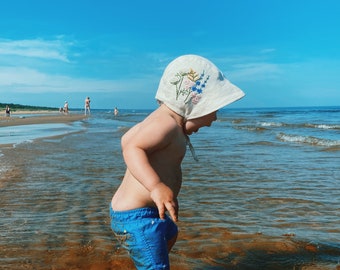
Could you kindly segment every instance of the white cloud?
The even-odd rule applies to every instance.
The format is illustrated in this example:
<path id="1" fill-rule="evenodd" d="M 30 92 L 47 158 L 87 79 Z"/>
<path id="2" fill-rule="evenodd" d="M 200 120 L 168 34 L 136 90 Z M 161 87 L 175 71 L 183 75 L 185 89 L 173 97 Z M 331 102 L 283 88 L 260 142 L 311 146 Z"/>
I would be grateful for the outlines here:
<path id="1" fill-rule="evenodd" d="M 0 85 L 2 86 L 19 85 L 35 85 L 39 84 L 44 81 L 47 81 L 48 79 L 46 75 L 35 70 L 34 70 L 27 68 L 5 67 L 0 67 Z"/>
<path id="2" fill-rule="evenodd" d="M 232 80 L 243 81 L 254 81 L 267 80 L 271 78 L 276 78 L 283 72 L 278 64 L 269 63 L 261 62 L 259 63 L 253 63 L 237 64 L 233 65 L 233 70 L 228 72 L 225 72 L 226 76 L 232 78 Z"/>
<path id="3" fill-rule="evenodd" d="M 35 39 L 31 40 L 5 40 L 1 39 L 0 42 L 0 55 L 8 56 L 16 56 L 27 57 L 48 59 L 61 61 L 65 62 L 69 62 L 67 55 L 67 49 L 70 44 L 63 41 L 62 39 L 50 40 Z"/>
<path id="4" fill-rule="evenodd" d="M 276 49 L 272 48 L 266 48 L 268 49 L 263 49 L 259 52 L 262 54 L 265 54 L 272 53 L 276 51 Z"/>
<path id="5" fill-rule="evenodd" d="M 22 67 L 0 67 L 0 92 L 5 91 L 20 93 L 49 93 L 53 92 L 62 93 L 74 93 L 95 91 L 104 93 L 104 92 L 127 91 L 133 89 L 148 89 L 147 85 L 150 85 L 150 78 L 122 80 L 106 80 L 82 78 L 73 78 L 68 76 L 52 75 L 40 72 L 33 69 Z"/>
<path id="6" fill-rule="evenodd" d="M 66 42 L 63 35 L 52 40 L 41 39 L 23 40 L 10 40 L 0 39 L 0 62 L 2 66 L 0 64 L 0 94 L 10 93 L 11 94 L 17 93 L 34 94 L 63 93 L 67 94 L 87 92 L 105 93 L 116 92 L 128 92 L 132 90 L 137 90 L 142 92 L 149 91 L 150 85 L 155 80 L 149 76 L 137 76 L 126 78 L 116 76 L 117 79 L 98 79 L 89 77 L 85 74 L 75 77 L 68 71 L 76 68 L 76 63 L 70 63 L 68 55 L 73 48 L 74 44 L 70 42 Z M 158 57 L 150 55 L 153 60 Z M 101 68 L 109 68 L 105 66 Z M 65 71 L 65 74 L 60 73 Z"/>

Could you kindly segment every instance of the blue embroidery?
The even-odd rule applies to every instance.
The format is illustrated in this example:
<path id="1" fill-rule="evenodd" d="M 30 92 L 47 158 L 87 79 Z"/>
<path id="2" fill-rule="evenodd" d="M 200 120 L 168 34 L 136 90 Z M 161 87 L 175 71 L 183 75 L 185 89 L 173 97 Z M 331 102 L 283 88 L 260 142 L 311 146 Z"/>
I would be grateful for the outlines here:
<path id="1" fill-rule="evenodd" d="M 170 83 L 176 86 L 176 99 L 177 101 L 180 95 L 185 97 L 184 102 L 186 104 L 190 102 L 192 102 L 192 104 L 197 104 L 201 98 L 203 91 L 206 86 L 207 82 L 209 79 L 209 75 L 205 76 L 205 72 L 203 71 L 200 76 L 199 74 L 192 69 L 191 68 L 189 72 L 179 72 L 175 75 L 176 77 L 175 81 L 174 81 Z"/>

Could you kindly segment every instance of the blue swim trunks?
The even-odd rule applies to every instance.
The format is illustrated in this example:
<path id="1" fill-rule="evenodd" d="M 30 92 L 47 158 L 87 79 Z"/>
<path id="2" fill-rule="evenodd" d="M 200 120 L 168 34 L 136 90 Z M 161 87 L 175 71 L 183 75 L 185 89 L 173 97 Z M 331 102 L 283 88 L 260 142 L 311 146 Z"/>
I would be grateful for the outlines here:
<path id="1" fill-rule="evenodd" d="M 124 248 L 127 249 L 137 269 L 141 270 L 142 269 L 148 270 L 155 269 L 170 269 L 167 242 L 178 234 L 178 230 L 177 226 L 167 215 L 164 220 L 159 218 L 158 209 L 149 207 L 136 209 L 127 211 L 113 211 L 110 204 L 111 227 L 116 237 Z"/>

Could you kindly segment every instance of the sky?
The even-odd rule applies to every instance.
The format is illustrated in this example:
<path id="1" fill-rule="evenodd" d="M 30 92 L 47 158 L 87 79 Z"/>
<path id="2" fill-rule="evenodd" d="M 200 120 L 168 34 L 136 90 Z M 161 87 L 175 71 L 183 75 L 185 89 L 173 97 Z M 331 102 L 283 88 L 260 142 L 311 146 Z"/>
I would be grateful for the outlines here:
<path id="1" fill-rule="evenodd" d="M 157 107 L 155 96 L 160 78 L 167 64 L 175 58 L 184 54 L 198 54 L 211 60 L 225 75 L 232 82 L 242 89 L 247 96 L 232 104 L 231 108 L 283 107 L 310 106 L 340 106 L 340 0 L 315 1 L 311 0 L 223 0 L 197 1 L 173 0 L 169 1 L 153 0 L 133 0 L 127 1 L 105 0 L 8 0 L 1 2 L 0 15 L 0 103 L 10 103 L 40 106 L 61 107 L 67 99 L 70 108 L 83 108 L 86 96 L 91 97 L 91 109 L 111 109 L 115 107 L 127 109 L 152 109 Z"/>

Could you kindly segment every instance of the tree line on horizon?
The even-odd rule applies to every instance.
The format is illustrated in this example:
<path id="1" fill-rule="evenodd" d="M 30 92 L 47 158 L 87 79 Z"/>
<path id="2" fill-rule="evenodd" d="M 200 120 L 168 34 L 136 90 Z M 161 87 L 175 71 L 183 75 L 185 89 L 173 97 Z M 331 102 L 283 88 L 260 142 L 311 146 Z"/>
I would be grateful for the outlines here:
<path id="1" fill-rule="evenodd" d="M 26 110 L 30 111 L 37 110 L 58 110 L 58 108 L 50 107 L 40 106 L 24 105 L 20 104 L 6 103 L 0 103 L 0 110 L 5 110 L 6 106 L 9 106 L 12 111 L 19 110 Z"/>

